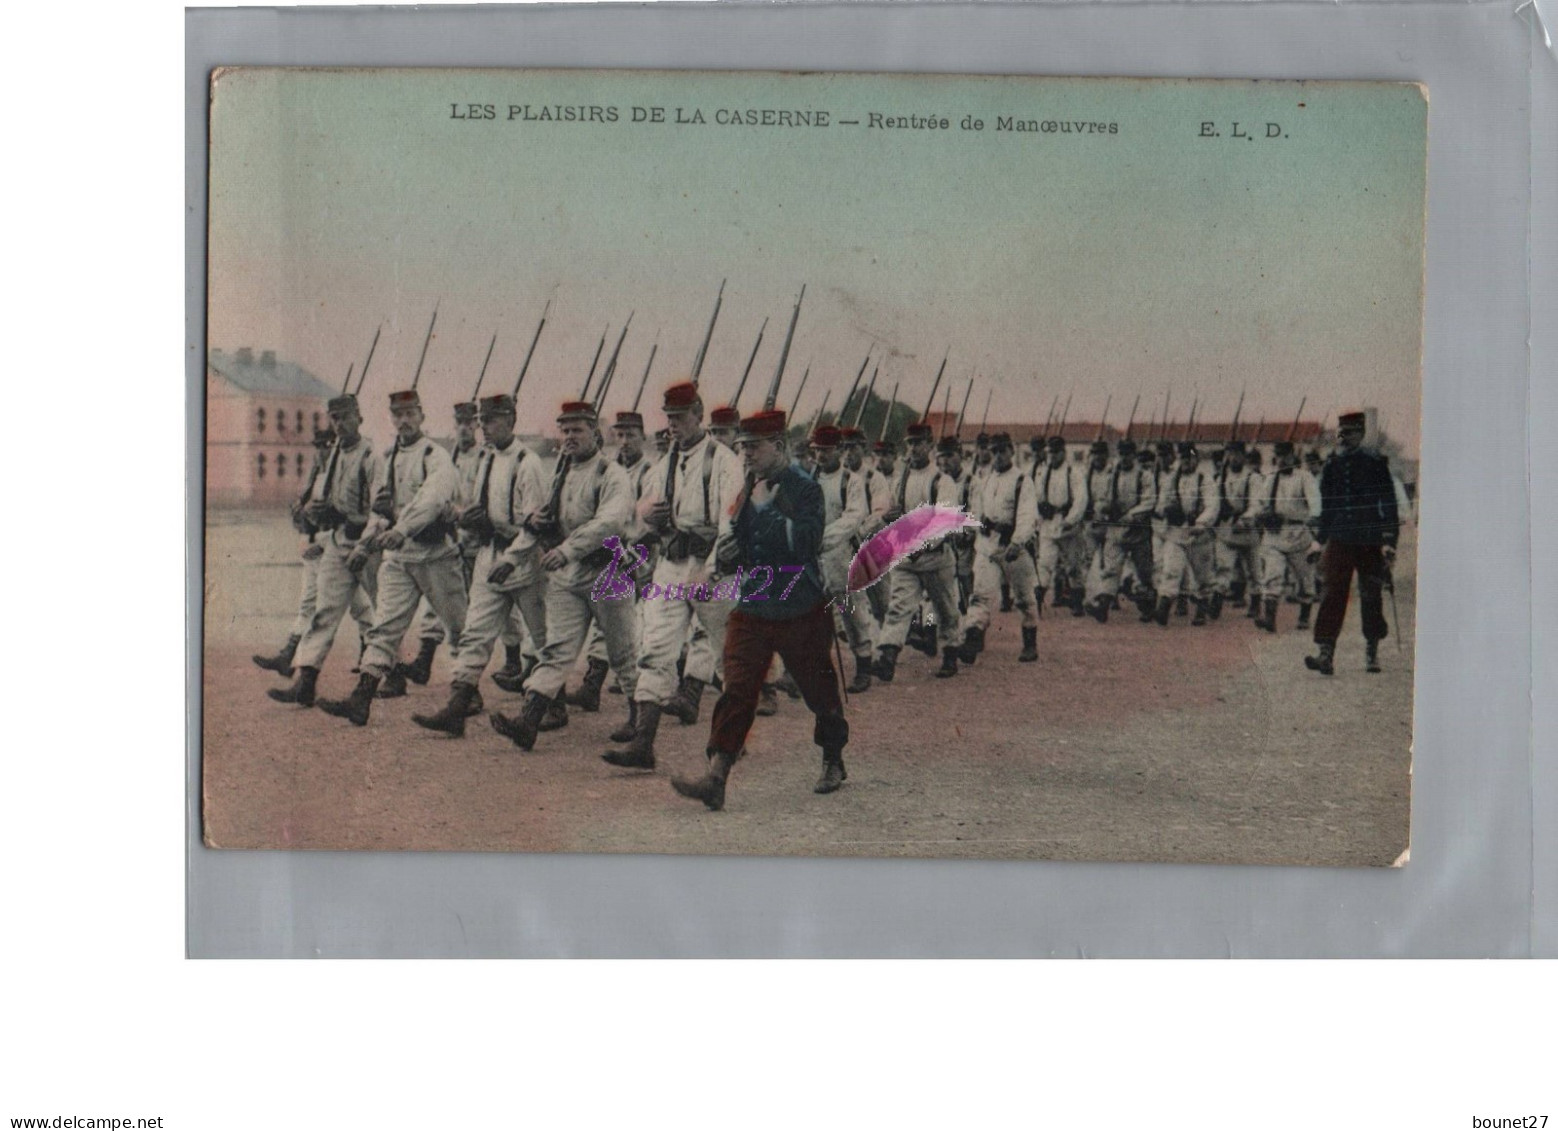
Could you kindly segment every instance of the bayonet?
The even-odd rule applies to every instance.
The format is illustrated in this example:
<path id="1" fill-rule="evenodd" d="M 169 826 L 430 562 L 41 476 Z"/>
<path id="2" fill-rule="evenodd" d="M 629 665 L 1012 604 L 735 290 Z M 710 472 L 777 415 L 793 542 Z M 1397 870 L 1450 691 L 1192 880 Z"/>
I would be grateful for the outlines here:
<path id="1" fill-rule="evenodd" d="M 1192 440 L 1195 419 L 1199 401 L 1199 395 L 1198 392 L 1193 396 L 1193 400 L 1183 439 L 1188 442 Z"/>
<path id="2" fill-rule="evenodd" d="M 865 410 L 874 391 L 874 387 L 879 371 L 879 365 L 872 368 L 873 372 L 864 395 L 857 407 L 851 426 L 859 428 Z"/>
<path id="3" fill-rule="evenodd" d="M 621 350 L 633 316 L 631 311 L 629 317 L 623 327 L 603 375 L 593 403 L 597 414 L 604 405 L 606 396 L 615 373 Z"/>
<path id="4" fill-rule="evenodd" d="M 870 361 L 871 349 L 869 349 L 839 411 L 838 420 L 842 422 L 857 391 L 865 369 Z"/>
<path id="5" fill-rule="evenodd" d="M 884 416 L 882 426 L 880 430 L 877 443 L 879 443 L 885 440 L 892 414 L 896 406 L 896 400 L 899 386 L 899 382 L 895 382 L 888 408 Z"/>
<path id="6" fill-rule="evenodd" d="M 788 328 L 779 359 L 764 402 L 764 411 L 772 411 L 776 406 L 782 378 L 798 321 L 806 285 L 803 284 L 792 312 L 792 318 Z"/>
<path id="7" fill-rule="evenodd" d="M 761 344 L 768 322 L 765 317 L 747 364 L 734 395 L 730 403 L 730 407 L 739 409 L 739 401 Z"/>
<path id="8" fill-rule="evenodd" d="M 1132 429 L 1135 415 L 1139 407 L 1140 397 L 1139 392 L 1135 398 L 1132 408 L 1129 415 L 1126 429 L 1123 438 L 1129 440 Z"/>
<path id="9" fill-rule="evenodd" d="M 517 400 L 518 395 L 543 329 L 546 323 L 550 304 L 550 298 L 544 306 L 543 312 L 515 383 L 512 395 Z"/>
<path id="10" fill-rule="evenodd" d="M 1237 439 L 1240 418 L 1245 397 L 1246 390 L 1245 386 L 1241 386 L 1241 391 L 1233 418 L 1229 437 L 1230 441 Z"/>
<path id="11" fill-rule="evenodd" d="M 579 401 L 588 400 L 589 389 L 594 377 L 609 329 L 609 322 L 603 332 L 583 387 L 579 395 Z"/>
<path id="12" fill-rule="evenodd" d="M 640 384 L 634 398 L 630 411 L 637 412 L 644 391 L 649 377 L 658 347 L 658 336 L 652 347 Z"/>
<path id="13" fill-rule="evenodd" d="M 371 363 L 382 329 L 382 323 L 376 331 L 365 361 L 364 368 L 359 378 L 354 395 L 355 396 L 360 394 L 367 377 Z"/>
<path id="14" fill-rule="evenodd" d="M 1072 399 L 1073 391 L 1068 391 L 1067 397 L 1062 411 L 1057 430 L 1057 434 L 1064 440 L 1064 433 L 1069 414 L 1069 407 Z"/>
<path id="15" fill-rule="evenodd" d="M 352 375 L 355 367 L 355 363 L 349 363 L 348 371 L 342 389 L 342 395 L 345 395 L 350 385 Z"/>
<path id="16" fill-rule="evenodd" d="M 789 413 L 789 419 L 793 423 L 798 406 L 800 400 L 809 377 L 809 365 L 803 373 L 803 378 L 799 385 Z"/>
<path id="17" fill-rule="evenodd" d="M 477 383 L 470 398 L 473 402 L 477 400 L 495 345 L 497 336 L 496 330 L 491 341 L 479 374 Z"/>
<path id="18" fill-rule="evenodd" d="M 927 420 L 934 405 L 934 398 L 940 386 L 941 380 L 945 369 L 950 351 L 950 346 L 939 368 L 925 409 L 920 419 Z"/>
<path id="19" fill-rule="evenodd" d="M 1106 396 L 1106 403 L 1100 420 L 1097 434 L 1094 440 L 1103 440 L 1105 435 L 1106 422 L 1110 406 L 1112 402 L 1112 392 Z"/>
<path id="20" fill-rule="evenodd" d="M 1294 442 L 1295 437 L 1302 413 L 1307 401 L 1307 393 L 1301 400 L 1300 405 L 1297 411 L 1293 422 L 1288 431 L 1287 438 L 1288 443 Z"/>
<path id="21" fill-rule="evenodd" d="M 1159 440 L 1163 441 L 1167 440 L 1170 404 L 1171 400 L 1171 387 L 1165 389 L 1165 404 L 1164 415 L 1160 431 Z"/>
<path id="22" fill-rule="evenodd" d="M 987 390 L 987 397 L 982 418 L 980 429 L 981 434 L 985 434 L 988 423 L 988 414 L 994 389 Z"/>
<path id="23" fill-rule="evenodd" d="M 716 301 L 706 333 L 695 358 L 692 371 L 692 382 L 696 387 L 699 382 L 707 351 L 722 304 L 723 291 L 728 280 L 722 280 Z"/>
<path id="24" fill-rule="evenodd" d="M 435 303 L 435 307 L 423 345 L 411 387 L 412 392 L 416 390 L 436 322 L 439 303 Z"/>
<path id="25" fill-rule="evenodd" d="M 1047 437 L 1054 419 L 1054 413 L 1059 404 L 1059 392 L 1052 399 L 1052 404 L 1046 418 L 1043 429 L 1043 434 Z"/>
<path id="26" fill-rule="evenodd" d="M 831 394 L 831 389 L 825 391 L 825 395 L 819 407 L 814 414 L 811 423 L 807 429 L 807 439 L 813 430 L 820 424 L 822 416 L 826 409 L 827 404 Z"/>
<path id="27" fill-rule="evenodd" d="M 971 393 L 974 380 L 975 379 L 971 378 L 965 392 L 965 396 L 963 400 L 957 420 L 954 432 L 954 437 L 961 441 L 961 430 L 964 420 L 968 403 Z"/>

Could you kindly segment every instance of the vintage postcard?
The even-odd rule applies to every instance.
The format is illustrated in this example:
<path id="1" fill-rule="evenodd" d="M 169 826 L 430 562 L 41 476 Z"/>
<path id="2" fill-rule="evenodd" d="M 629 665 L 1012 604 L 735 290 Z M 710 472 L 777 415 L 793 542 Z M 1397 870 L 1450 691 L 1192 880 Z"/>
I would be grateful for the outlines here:
<path id="1" fill-rule="evenodd" d="M 212 74 L 204 474 L 206 495 L 202 787 L 205 843 L 219 848 L 628 852 L 1392 866 L 1409 850 L 1427 90 L 1413 84 L 759 73 L 229 68 Z"/>

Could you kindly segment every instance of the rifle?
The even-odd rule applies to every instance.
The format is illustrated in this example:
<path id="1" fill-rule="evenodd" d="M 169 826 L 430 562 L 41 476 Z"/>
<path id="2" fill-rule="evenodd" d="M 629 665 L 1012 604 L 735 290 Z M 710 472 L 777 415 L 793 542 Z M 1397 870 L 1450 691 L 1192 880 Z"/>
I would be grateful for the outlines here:
<path id="1" fill-rule="evenodd" d="M 1254 432 L 1251 442 L 1258 444 L 1264 427 L 1264 416 L 1262 415 L 1258 421 L 1257 427 Z"/>
<path id="2" fill-rule="evenodd" d="M 811 433 L 820 422 L 831 394 L 831 389 L 826 391 L 823 399 L 812 419 L 806 434 L 808 438 Z"/>
<path id="3" fill-rule="evenodd" d="M 769 320 L 765 318 L 742 376 L 730 404 L 732 408 L 739 408 L 739 401 L 761 344 Z"/>
<path id="4" fill-rule="evenodd" d="M 775 371 L 763 404 L 764 411 L 771 411 L 775 408 L 783 374 L 797 325 L 806 286 L 803 284 L 792 313 L 792 317 Z"/>
<path id="5" fill-rule="evenodd" d="M 1095 441 L 1104 439 L 1107 417 L 1110 406 L 1112 402 L 1112 392 L 1106 396 L 1106 403 L 1100 421 Z"/>
<path id="6" fill-rule="evenodd" d="M 809 377 L 809 367 L 804 371 L 802 380 L 798 388 L 789 413 L 789 419 L 793 422 L 805 385 Z"/>
<path id="7" fill-rule="evenodd" d="M 594 378 L 599 359 L 603 349 L 610 323 L 605 327 L 593 359 L 584 385 L 579 395 L 579 400 L 584 401 L 588 396 L 589 388 Z"/>
<path id="8" fill-rule="evenodd" d="M 359 377 L 356 388 L 353 394 L 354 397 L 360 395 L 365 382 L 382 328 L 381 324 L 376 332 L 365 362 L 364 368 Z"/>
<path id="9" fill-rule="evenodd" d="M 699 382 L 703 365 L 722 303 L 723 291 L 728 280 L 722 280 L 721 285 L 706 333 L 695 358 L 692 371 L 692 382 L 696 387 Z"/>
<path id="10" fill-rule="evenodd" d="M 634 313 L 630 312 L 629 318 L 625 323 L 603 375 L 593 403 L 597 415 L 604 404 L 606 395 L 615 373 L 621 349 Z"/>
<path id="11" fill-rule="evenodd" d="M 868 352 L 844 401 L 841 406 L 838 416 L 839 422 L 843 420 L 858 388 L 865 368 L 870 363 L 871 348 Z"/>
<path id="12" fill-rule="evenodd" d="M 879 365 L 873 368 L 873 372 L 865 393 L 858 406 L 851 426 L 859 428 L 865 410 L 873 393 L 876 379 L 879 372 Z"/>
<path id="13" fill-rule="evenodd" d="M 1192 406 L 1190 412 L 1183 439 L 1188 442 L 1192 439 L 1195 418 L 1199 400 L 1198 392 L 1193 398 Z"/>
<path id="14" fill-rule="evenodd" d="M 1286 442 L 1291 443 L 1293 442 L 1301 417 L 1304 408 L 1307 402 L 1307 393 L 1302 399 L 1294 420 L 1287 433 Z"/>
<path id="15" fill-rule="evenodd" d="M 1236 409 L 1230 430 L 1230 441 L 1238 439 L 1238 430 L 1240 417 L 1245 397 L 1245 387 L 1241 385 L 1241 391 Z"/>
<path id="16" fill-rule="evenodd" d="M 1072 392 L 1068 392 L 1065 404 L 1062 412 L 1057 430 L 1057 434 L 1064 440 L 1064 431 L 1069 413 L 1069 408 L 1072 398 Z"/>
<path id="17" fill-rule="evenodd" d="M 975 379 L 971 378 L 967 387 L 955 428 L 954 433 L 954 437 L 961 441 L 961 430 L 966 413 L 967 406 Z"/>
<path id="18" fill-rule="evenodd" d="M 896 407 L 896 399 L 899 386 L 898 382 L 895 382 L 888 408 L 884 416 L 882 426 L 880 430 L 877 443 L 879 443 L 885 440 L 890 420 L 893 412 Z"/>
<path id="19" fill-rule="evenodd" d="M 920 419 L 927 421 L 934 404 L 934 398 L 938 389 L 947 364 L 947 360 L 950 353 L 950 346 L 939 368 L 925 409 Z"/>
<path id="20" fill-rule="evenodd" d="M 1163 442 L 1167 437 L 1171 391 L 1171 387 L 1165 389 L 1165 404 L 1164 415 L 1158 439 Z"/>
<path id="21" fill-rule="evenodd" d="M 658 338 L 653 345 L 639 386 L 634 398 L 630 411 L 637 412 L 657 352 L 658 344 Z"/>
<path id="22" fill-rule="evenodd" d="M 942 418 L 941 424 L 942 428 L 941 436 L 938 436 L 938 439 L 945 435 L 944 429 L 946 420 L 950 415 L 950 394 L 951 388 L 949 383 L 944 395 Z"/>
<path id="23" fill-rule="evenodd" d="M 470 398 L 472 402 L 476 401 L 495 346 L 497 335 L 496 331 L 493 336 L 480 371 L 476 385 Z"/>
<path id="24" fill-rule="evenodd" d="M 1139 406 L 1140 398 L 1139 392 L 1136 397 L 1129 415 L 1126 429 L 1122 438 L 1129 441 L 1135 415 Z"/>
<path id="25" fill-rule="evenodd" d="M 342 389 L 342 395 L 345 395 L 350 384 L 355 365 L 354 361 L 353 363 L 349 363 L 348 371 Z"/>
<path id="26" fill-rule="evenodd" d="M 993 393 L 993 388 L 987 391 L 987 397 L 980 427 L 980 433 L 984 434 L 988 423 L 988 413 Z"/>
<path id="27" fill-rule="evenodd" d="M 515 383 L 512 395 L 516 400 L 543 329 L 549 312 L 550 300 L 544 306 L 543 312 Z"/>
<path id="28" fill-rule="evenodd" d="M 420 357 L 411 387 L 412 392 L 416 390 L 427 352 L 436 323 L 439 303 L 435 303 L 435 307 L 429 327 L 425 337 Z"/>

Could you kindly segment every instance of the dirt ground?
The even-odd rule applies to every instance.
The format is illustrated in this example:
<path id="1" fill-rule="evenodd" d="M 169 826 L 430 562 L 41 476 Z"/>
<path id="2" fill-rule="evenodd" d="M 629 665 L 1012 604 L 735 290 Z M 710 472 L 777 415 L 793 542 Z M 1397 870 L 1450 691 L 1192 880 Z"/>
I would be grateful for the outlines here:
<path id="1" fill-rule="evenodd" d="M 667 778 L 702 766 L 711 694 L 698 726 L 662 725 L 654 774 L 615 770 L 597 758 L 627 710 L 621 695 L 604 695 L 600 713 L 572 712 L 571 723 L 524 754 L 476 718 L 459 741 L 416 728 L 409 714 L 436 709 L 446 697 L 448 669 L 442 650 L 431 683 L 404 699 L 376 703 L 366 729 L 264 697 L 281 679 L 252 665 L 250 653 L 272 651 L 284 640 L 301 585 L 295 536 L 280 514 L 215 513 L 209 523 L 202 769 L 206 841 L 223 848 L 621 852 L 1159 861 L 1259 864 L 1390 865 L 1408 846 L 1415 541 L 1404 537 L 1397 575 L 1404 652 L 1383 644 L 1384 674 L 1365 674 L 1356 602 L 1348 613 L 1333 679 L 1303 669 L 1309 634 L 1295 632 L 1296 607 L 1281 608 L 1278 636 L 1256 631 L 1237 609 L 1207 627 L 1141 625 L 1124 609 L 1104 625 L 1046 608 L 1037 664 L 1018 665 L 1019 616 L 998 613 L 980 662 L 951 681 L 933 678 L 937 661 L 906 651 L 895 682 L 850 699 L 849 783 L 832 796 L 811 793 L 820 764 L 805 707 L 782 697 L 779 716 L 758 720 L 719 814 L 674 795 Z M 348 621 L 320 678 L 321 694 L 342 696 L 352 686 L 357 632 Z M 487 708 L 513 710 L 519 700 L 483 680 Z"/>

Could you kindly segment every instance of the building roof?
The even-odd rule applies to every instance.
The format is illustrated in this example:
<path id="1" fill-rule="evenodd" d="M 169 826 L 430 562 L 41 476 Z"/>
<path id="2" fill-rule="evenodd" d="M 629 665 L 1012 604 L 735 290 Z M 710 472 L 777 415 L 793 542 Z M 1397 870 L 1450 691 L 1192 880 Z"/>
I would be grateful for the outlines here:
<path id="1" fill-rule="evenodd" d="M 1047 431 L 1041 422 L 989 422 L 983 430 L 989 434 L 1004 432 L 1011 436 L 1015 443 L 1022 444 L 1033 438 L 1060 433 L 1068 444 L 1086 444 L 1101 436 L 1098 422 L 1068 421 L 1062 430 L 1052 425 Z M 1240 421 L 1237 436 L 1249 443 L 1267 444 L 1290 438 L 1297 443 L 1311 443 L 1321 436 L 1324 427 L 1320 421 L 1301 421 L 1295 426 L 1292 421 L 1252 423 Z M 1139 443 L 1163 435 L 1172 440 L 1183 439 L 1187 421 L 1169 422 L 1166 430 L 1156 423 L 1138 422 L 1131 427 L 1131 438 Z M 1222 443 L 1231 438 L 1232 421 L 1198 422 L 1194 426 L 1194 440 L 1203 443 Z M 956 425 L 956 415 L 933 412 L 927 418 L 938 436 L 951 431 Z M 1104 425 L 1101 430 L 1103 439 L 1112 443 L 1122 438 L 1124 430 L 1113 425 Z M 972 440 L 979 430 L 977 422 L 971 423 L 965 418 L 962 434 L 963 440 Z"/>
<path id="2" fill-rule="evenodd" d="M 327 399 L 336 395 L 336 391 L 296 364 L 277 360 L 274 351 L 265 350 L 256 357 L 252 349 L 245 347 L 232 354 L 215 348 L 208 355 L 208 367 L 244 392 L 254 395 L 305 397 Z"/>

